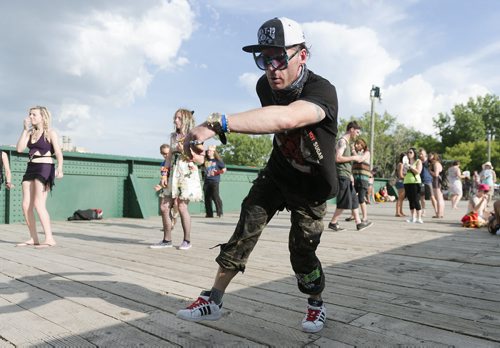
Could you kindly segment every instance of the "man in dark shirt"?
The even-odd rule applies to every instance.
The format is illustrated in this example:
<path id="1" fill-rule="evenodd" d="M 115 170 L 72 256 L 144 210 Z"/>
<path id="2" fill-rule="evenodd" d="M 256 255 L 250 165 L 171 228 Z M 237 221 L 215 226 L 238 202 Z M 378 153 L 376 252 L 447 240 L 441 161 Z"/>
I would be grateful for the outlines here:
<path id="1" fill-rule="evenodd" d="M 211 219 L 213 216 L 212 200 L 215 203 L 216 213 L 220 219 L 223 215 L 223 203 L 220 197 L 219 190 L 219 186 L 222 174 L 226 172 L 226 166 L 217 152 L 215 145 L 210 145 L 207 150 L 205 155 L 204 170 L 204 183 L 203 187 L 206 217 Z"/>
<path id="2" fill-rule="evenodd" d="M 326 200 L 335 197 L 338 185 L 335 164 L 335 140 L 337 132 L 337 113 L 338 107 L 335 87 L 330 82 L 309 70 L 306 65 L 309 53 L 300 24 L 287 18 L 275 18 L 263 23 L 258 32 L 258 44 L 243 47 L 244 52 L 252 53 L 257 66 L 266 73 L 257 82 L 257 91 L 262 107 L 230 115 L 217 113 L 210 115 L 206 122 L 191 130 L 185 140 L 185 146 L 198 153 L 203 141 L 218 134 L 221 141 L 225 141 L 225 133 L 267 134 L 274 133 L 273 150 L 266 167 L 262 170 L 242 204 L 240 218 L 233 235 L 227 244 L 222 244 L 220 253 L 216 260 L 219 266 L 212 289 L 203 292 L 195 302 L 177 313 L 178 318 L 194 321 L 220 319 L 222 310 L 222 297 L 226 288 L 238 271 L 244 272 L 247 261 L 264 228 L 277 211 L 287 208 L 291 213 L 291 226 L 289 240 L 290 260 L 298 282 L 299 290 L 309 296 L 306 315 L 302 322 L 302 329 L 307 332 L 317 332 L 322 329 L 326 318 L 326 310 L 321 297 L 325 282 L 324 274 L 316 252 L 323 229 L 323 221 L 326 211 Z"/>
<path id="3" fill-rule="evenodd" d="M 422 167 L 421 178 L 422 182 L 421 187 L 421 198 L 422 216 L 425 216 L 425 210 L 426 206 L 425 201 L 427 200 L 431 200 L 432 205 L 435 212 L 436 212 L 437 203 L 432 187 L 432 177 L 429 170 L 430 163 L 429 162 L 427 153 L 425 149 L 421 148 L 419 150 L 419 158 L 422 162 Z M 437 212 L 434 216 L 435 217 L 437 216 Z"/>

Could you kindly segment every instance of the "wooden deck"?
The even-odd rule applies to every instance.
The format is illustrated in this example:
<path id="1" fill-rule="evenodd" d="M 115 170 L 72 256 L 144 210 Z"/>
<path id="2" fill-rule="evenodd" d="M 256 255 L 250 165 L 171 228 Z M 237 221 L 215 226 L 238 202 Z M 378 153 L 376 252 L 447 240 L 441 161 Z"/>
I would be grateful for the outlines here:
<path id="1" fill-rule="evenodd" d="M 354 223 L 342 223 L 350 229 L 342 232 L 325 232 L 318 252 L 327 275 L 327 283 L 324 295 L 328 318 L 325 329 L 317 334 L 306 334 L 299 329 L 306 305 L 305 296 L 298 291 L 290 265 L 287 247 L 289 213 L 281 213 L 271 221 L 252 255 L 246 273 L 236 277 L 224 298 L 224 317 L 216 322 L 193 323 L 177 320 L 175 313 L 198 295 L 201 289 L 210 287 L 217 266 L 214 260 L 219 250 L 208 248 L 229 239 L 238 216 L 230 213 L 220 220 L 194 216 L 192 231 L 193 249 L 185 251 L 175 249 L 151 250 L 148 245 L 161 239 L 160 219 L 106 219 L 95 222 L 53 222 L 53 228 L 58 246 L 38 251 L 31 247 L 16 248 L 13 244 L 25 240 L 28 235 L 26 225 L 0 225 L 0 346 L 11 347 L 44 346 L 77 347 L 171 347 L 228 347 L 276 346 L 280 347 L 415 346 L 444 347 L 500 347 L 500 239 L 484 230 L 463 229 L 457 223 L 466 203 L 462 202 L 461 210 L 453 212 L 447 211 L 449 217 L 442 220 L 426 218 L 424 225 L 408 224 L 401 218 L 393 218 L 394 204 L 388 203 L 368 207 L 375 226 L 363 232 L 354 231 Z M 174 244 L 178 245 L 182 237 L 178 226 L 174 232 Z M 327 219 L 334 212 L 331 205 Z"/>

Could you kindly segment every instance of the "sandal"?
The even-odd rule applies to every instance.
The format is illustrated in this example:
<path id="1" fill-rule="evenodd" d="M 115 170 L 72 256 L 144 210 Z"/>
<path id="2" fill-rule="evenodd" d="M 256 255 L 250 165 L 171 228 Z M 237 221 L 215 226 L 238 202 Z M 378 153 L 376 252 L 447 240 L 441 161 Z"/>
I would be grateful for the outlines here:
<path id="1" fill-rule="evenodd" d="M 48 248 L 56 246 L 56 244 L 51 244 L 43 243 L 38 245 L 37 246 L 36 244 L 35 249 L 39 249 Z"/>
<path id="2" fill-rule="evenodd" d="M 19 243 L 14 246 L 19 247 L 31 246 L 40 245 L 38 244 L 26 242 L 21 242 L 23 243 Z"/>

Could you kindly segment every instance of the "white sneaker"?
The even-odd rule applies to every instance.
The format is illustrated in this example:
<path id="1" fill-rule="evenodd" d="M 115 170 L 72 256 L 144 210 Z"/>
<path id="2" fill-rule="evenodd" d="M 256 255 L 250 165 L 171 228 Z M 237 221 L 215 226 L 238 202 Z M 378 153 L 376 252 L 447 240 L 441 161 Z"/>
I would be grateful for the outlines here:
<path id="1" fill-rule="evenodd" d="M 416 221 L 416 219 L 410 218 L 411 219 L 407 219 L 406 222 L 409 223 L 415 223 Z"/>
<path id="2" fill-rule="evenodd" d="M 319 307 L 312 306 L 308 304 L 307 308 L 307 312 L 302 322 L 302 328 L 304 332 L 313 333 L 318 332 L 323 329 L 326 318 L 326 308 L 323 303 L 323 305 Z"/>
<path id="3" fill-rule="evenodd" d="M 172 243 L 171 241 L 167 241 L 163 240 L 156 244 L 154 244 L 149 246 L 149 248 L 153 249 L 170 248 L 172 247 Z"/>
<path id="4" fill-rule="evenodd" d="M 423 224 L 424 223 L 422 219 L 418 219 L 416 222 L 416 223 Z"/>
<path id="5" fill-rule="evenodd" d="M 198 299 L 186 308 L 178 311 L 176 316 L 181 319 L 191 321 L 213 320 L 217 320 L 221 318 L 222 312 L 222 303 L 219 305 L 212 301 L 209 301 L 209 296 L 199 296 Z"/>
<path id="6" fill-rule="evenodd" d="M 191 248 L 192 246 L 193 245 L 189 242 L 185 240 L 183 240 L 183 241 L 179 247 L 180 250 L 187 250 Z"/>
<path id="7" fill-rule="evenodd" d="M 181 244 L 180 246 L 179 244 L 179 250 L 186 250 L 191 249 L 191 242 L 189 242 L 185 240 L 183 240 Z"/>

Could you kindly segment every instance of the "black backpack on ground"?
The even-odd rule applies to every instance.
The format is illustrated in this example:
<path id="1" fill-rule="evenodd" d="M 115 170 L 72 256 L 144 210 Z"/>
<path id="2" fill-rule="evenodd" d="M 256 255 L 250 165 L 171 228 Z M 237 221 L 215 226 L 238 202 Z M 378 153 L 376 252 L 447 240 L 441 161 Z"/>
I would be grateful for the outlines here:
<path id="1" fill-rule="evenodd" d="M 86 209 L 84 210 L 76 210 L 71 217 L 68 217 L 68 221 L 79 220 L 89 220 L 102 219 L 102 209 Z"/>

